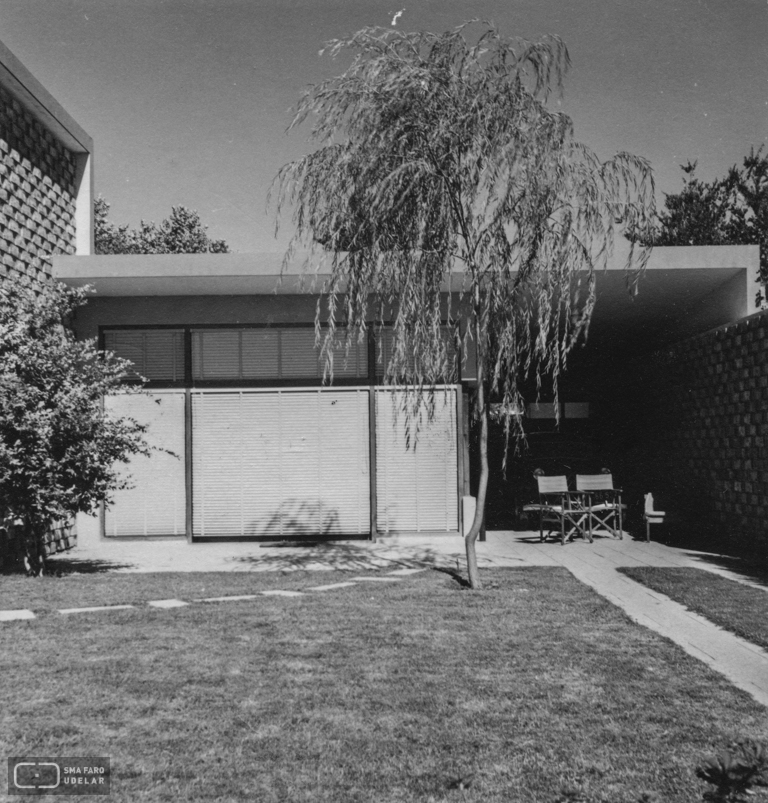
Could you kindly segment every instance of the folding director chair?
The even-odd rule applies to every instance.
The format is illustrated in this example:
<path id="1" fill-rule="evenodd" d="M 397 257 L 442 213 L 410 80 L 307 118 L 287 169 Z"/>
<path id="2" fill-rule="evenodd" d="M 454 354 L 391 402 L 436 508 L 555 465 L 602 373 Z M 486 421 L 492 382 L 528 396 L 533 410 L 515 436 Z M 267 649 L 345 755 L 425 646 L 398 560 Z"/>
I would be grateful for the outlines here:
<path id="1" fill-rule="evenodd" d="M 600 474 L 592 475 L 576 475 L 576 489 L 583 494 L 583 504 L 588 520 L 589 538 L 592 542 L 592 535 L 595 529 L 603 529 L 609 531 L 615 538 L 623 539 L 623 512 L 624 506 L 621 501 L 621 490 L 613 486 L 612 474 L 606 471 Z"/>
<path id="2" fill-rule="evenodd" d="M 559 530 L 561 545 L 576 535 L 592 540 L 588 525 L 588 515 L 581 503 L 582 494 L 568 490 L 566 475 L 548 476 L 536 474 L 539 496 L 539 504 L 525 505 L 524 510 L 530 512 L 539 511 L 540 542 L 545 540 L 544 525 L 548 524 L 548 535 Z"/>

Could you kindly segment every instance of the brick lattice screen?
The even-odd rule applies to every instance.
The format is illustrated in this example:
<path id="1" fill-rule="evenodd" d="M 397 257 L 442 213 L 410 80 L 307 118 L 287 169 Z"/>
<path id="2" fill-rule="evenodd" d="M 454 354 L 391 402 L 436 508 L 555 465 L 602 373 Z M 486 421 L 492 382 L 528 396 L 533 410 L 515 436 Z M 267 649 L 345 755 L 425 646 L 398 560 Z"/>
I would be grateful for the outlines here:
<path id="1" fill-rule="evenodd" d="M 0 86 L 0 277 L 29 284 L 51 276 L 51 255 L 75 253 L 75 157 L 9 93 Z"/>
<path id="2" fill-rule="evenodd" d="M 614 446 L 618 446 L 616 461 L 628 475 L 642 478 L 638 490 L 652 490 L 660 503 L 658 507 L 672 512 L 671 527 L 688 529 L 689 533 L 720 537 L 763 558 L 768 557 L 768 310 L 685 341 L 627 366 L 614 402 L 613 427 Z"/>
<path id="3" fill-rule="evenodd" d="M 4 88 L 0 87 L 0 281 L 11 281 L 30 286 L 51 277 L 52 254 L 75 254 L 76 233 L 75 226 L 75 156 Z M 56 525 L 45 540 L 48 553 L 62 552 L 75 544 L 76 534 L 73 523 Z"/>

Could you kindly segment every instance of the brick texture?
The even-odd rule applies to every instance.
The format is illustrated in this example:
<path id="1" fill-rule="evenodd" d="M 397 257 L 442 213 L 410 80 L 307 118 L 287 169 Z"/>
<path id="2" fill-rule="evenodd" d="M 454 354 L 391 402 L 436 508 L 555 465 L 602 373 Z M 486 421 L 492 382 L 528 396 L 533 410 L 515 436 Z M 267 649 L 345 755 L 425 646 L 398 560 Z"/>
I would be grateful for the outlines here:
<path id="1" fill-rule="evenodd" d="M 0 280 L 7 279 L 29 285 L 51 276 L 51 255 L 75 253 L 75 157 L 12 96 L 0 86 Z"/>
<path id="2" fill-rule="evenodd" d="M 663 499 L 661 506 L 674 511 L 679 522 L 687 522 L 703 534 L 708 532 L 726 538 L 758 557 L 768 558 L 768 310 L 680 343 L 633 363 L 619 383 L 621 399 L 614 398 L 615 419 L 624 418 L 624 426 L 616 425 L 613 433 L 622 453 L 616 457 L 628 473 L 641 474 L 645 487 Z"/>
<path id="3" fill-rule="evenodd" d="M 2 87 L 0 87 L 0 281 L 11 281 L 33 287 L 51 276 L 53 254 L 75 254 L 75 156 Z M 46 549 L 49 554 L 65 550 L 74 545 L 76 538 L 74 523 L 56 525 L 46 538 Z"/>

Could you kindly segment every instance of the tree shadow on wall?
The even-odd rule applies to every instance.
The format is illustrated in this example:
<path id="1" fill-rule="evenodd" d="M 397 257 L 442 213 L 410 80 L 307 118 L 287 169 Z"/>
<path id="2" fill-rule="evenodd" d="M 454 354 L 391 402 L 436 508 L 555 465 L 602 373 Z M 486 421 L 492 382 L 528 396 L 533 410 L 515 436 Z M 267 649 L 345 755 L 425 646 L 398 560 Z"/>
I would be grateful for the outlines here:
<path id="1" fill-rule="evenodd" d="M 339 538 L 343 537 L 341 523 L 338 509 L 324 504 L 318 500 L 309 500 L 297 498 L 291 498 L 283 501 L 274 512 L 258 517 L 246 525 L 246 533 L 259 538 L 304 538 L 327 539 L 335 537 Z"/>

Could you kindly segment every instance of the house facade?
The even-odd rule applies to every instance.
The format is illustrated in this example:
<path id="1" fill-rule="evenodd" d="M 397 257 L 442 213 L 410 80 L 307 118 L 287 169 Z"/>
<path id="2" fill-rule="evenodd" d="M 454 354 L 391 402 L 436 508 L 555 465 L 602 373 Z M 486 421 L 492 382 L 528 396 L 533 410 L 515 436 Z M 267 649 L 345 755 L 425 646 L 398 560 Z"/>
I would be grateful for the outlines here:
<path id="1" fill-rule="evenodd" d="M 369 537 L 396 532 L 460 533 L 463 497 L 474 493 L 477 477 L 470 410 L 476 383 L 473 354 L 456 353 L 455 372 L 437 394 L 434 419 L 407 426 L 401 407 L 402 390 L 381 385 L 389 340 L 386 326 L 336 356 L 333 383 L 325 382 L 315 343 L 314 314 L 324 270 L 281 269 L 282 254 L 218 254 L 120 257 L 93 256 L 93 141 L 6 47 L 0 43 L 0 280 L 33 286 L 52 276 L 74 286 L 91 284 L 95 292 L 76 320 L 78 333 L 133 361 L 137 373 L 149 378 L 148 393 L 105 400 L 106 409 L 146 422 L 153 453 L 123 468 L 132 483 L 97 520 L 81 517 L 79 532 L 87 539 L 171 537 L 202 541 L 222 538 Z M 518 511 L 530 497 L 532 468 L 571 473 L 611 466 L 632 499 L 651 489 L 668 510 L 683 510 L 738 537 L 768 539 L 764 501 L 768 496 L 768 374 L 766 313 L 754 314 L 758 247 L 656 248 L 636 293 L 628 291 L 621 252 L 598 280 L 598 300 L 586 346 L 573 352 L 561 384 L 558 411 L 547 394 L 525 411 L 528 442 L 505 475 L 500 468 L 505 444 L 498 430 L 492 432 L 487 524 L 495 529 L 516 525 Z M 457 272 L 445 294 L 459 292 L 463 276 Z M 63 529 L 56 536 L 65 547 L 70 533 Z"/>
<path id="2" fill-rule="evenodd" d="M 281 253 L 135 256 L 56 257 L 55 276 L 70 285 L 90 284 L 95 292 L 76 320 L 78 336 L 97 338 L 102 346 L 133 362 L 137 373 L 149 379 L 147 395 L 126 395 L 107 400 L 107 408 L 146 423 L 154 452 L 127 465 L 133 488 L 120 492 L 97 524 L 91 523 L 92 538 L 178 537 L 194 541 L 239 538 L 369 538 L 402 532 L 460 534 L 462 498 L 473 493 L 476 475 L 471 445 L 470 409 L 476 384 L 473 354 L 456 353 L 456 371 L 437 392 L 433 420 L 422 420 L 416 439 L 402 412 L 402 390 L 381 384 L 388 346 L 388 328 L 371 327 L 366 339 L 336 353 L 332 383 L 325 380 L 315 341 L 315 311 L 324 276 L 322 265 L 308 275 L 301 264 L 281 270 Z M 595 393 L 612 362 L 689 337 L 745 315 L 755 291 L 756 249 L 749 247 L 727 248 L 657 249 L 635 295 L 628 293 L 621 254 L 598 280 L 598 302 L 588 344 L 575 356 L 561 395 L 561 421 L 556 428 L 551 403 L 544 399 L 527 410 L 529 432 L 544 434 L 599 427 L 604 411 Z M 532 433 L 529 460 L 546 459 L 536 448 L 543 440 Z M 459 271 L 445 289 L 445 301 L 462 286 Z M 501 477 L 500 460 L 491 475 Z"/>
<path id="3" fill-rule="evenodd" d="M 455 373 L 435 395 L 433 414 L 406 426 L 403 390 L 382 385 L 391 338 L 389 327 L 371 328 L 366 338 L 336 349 L 332 382 L 323 379 L 324 365 L 315 342 L 315 307 L 318 296 L 299 271 L 280 274 L 281 255 L 198 254 L 131 257 L 122 256 L 57 259 L 56 276 L 71 284 L 90 284 L 97 290 L 75 320 L 78 336 L 99 338 L 100 345 L 133 362 L 137 373 L 148 379 L 147 395 L 126 395 L 107 400 L 107 408 L 149 424 L 148 440 L 156 450 L 149 458 L 137 457 L 128 468 L 134 487 L 119 494 L 101 518 L 100 538 L 177 536 L 197 541 L 225 538 L 373 537 L 400 532 L 459 533 L 460 498 L 468 492 L 466 402 L 473 364 L 456 354 Z M 445 327 L 446 342 L 453 346 L 453 332 Z"/>

